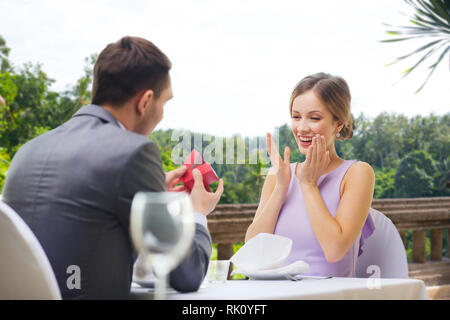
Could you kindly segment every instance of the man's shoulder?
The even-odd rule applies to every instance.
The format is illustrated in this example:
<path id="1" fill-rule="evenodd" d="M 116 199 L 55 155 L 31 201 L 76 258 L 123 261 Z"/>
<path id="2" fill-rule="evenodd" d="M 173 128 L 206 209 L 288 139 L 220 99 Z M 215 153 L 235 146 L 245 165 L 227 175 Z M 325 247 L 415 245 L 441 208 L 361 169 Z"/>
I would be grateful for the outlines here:
<path id="1" fill-rule="evenodd" d="M 116 142 L 128 153 L 133 153 L 133 151 L 137 152 L 139 150 L 146 153 L 159 153 L 159 146 L 155 142 L 151 140 L 147 137 L 127 130 L 120 129 L 120 133 L 115 130 L 116 138 Z"/>

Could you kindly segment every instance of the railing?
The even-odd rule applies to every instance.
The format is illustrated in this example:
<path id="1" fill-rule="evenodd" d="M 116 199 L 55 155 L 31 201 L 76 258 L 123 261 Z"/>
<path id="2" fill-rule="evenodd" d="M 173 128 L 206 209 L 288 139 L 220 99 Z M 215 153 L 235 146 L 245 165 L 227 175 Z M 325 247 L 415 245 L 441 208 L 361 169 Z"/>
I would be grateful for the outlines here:
<path id="1" fill-rule="evenodd" d="M 373 208 L 385 214 L 395 225 L 405 245 L 406 245 L 406 231 L 412 230 L 412 261 L 409 265 L 410 277 L 425 278 L 427 285 L 432 285 L 444 283 L 450 283 L 450 255 L 448 250 L 447 257 L 443 257 L 443 232 L 450 232 L 450 197 L 435 197 L 432 198 L 375 199 L 372 204 Z M 233 255 L 233 243 L 244 241 L 246 230 L 251 223 L 257 208 L 257 204 L 225 204 L 217 206 L 213 213 L 208 216 L 208 226 L 214 243 L 218 243 L 218 259 L 228 259 Z M 426 230 L 430 230 L 430 260 L 426 261 Z M 425 261 L 431 263 L 424 268 Z"/>

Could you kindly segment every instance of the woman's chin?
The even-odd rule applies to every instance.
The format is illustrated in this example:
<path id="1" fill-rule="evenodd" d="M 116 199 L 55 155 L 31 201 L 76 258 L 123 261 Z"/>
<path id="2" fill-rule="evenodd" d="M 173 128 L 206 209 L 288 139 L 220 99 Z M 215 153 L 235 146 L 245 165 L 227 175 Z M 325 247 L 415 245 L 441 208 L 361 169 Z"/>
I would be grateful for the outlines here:
<path id="1" fill-rule="evenodd" d="M 303 146 L 299 143 L 297 143 L 300 153 L 306 156 L 307 154 L 308 148 L 307 148 Z"/>

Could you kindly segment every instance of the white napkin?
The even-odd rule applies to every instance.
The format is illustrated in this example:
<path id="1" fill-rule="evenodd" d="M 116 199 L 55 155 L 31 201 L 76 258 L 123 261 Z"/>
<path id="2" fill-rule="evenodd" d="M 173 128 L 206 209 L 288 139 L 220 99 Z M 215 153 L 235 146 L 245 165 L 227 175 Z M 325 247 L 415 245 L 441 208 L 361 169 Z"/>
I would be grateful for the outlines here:
<path id="1" fill-rule="evenodd" d="M 272 275 L 287 275 L 285 274 L 293 275 L 305 273 L 309 270 L 309 264 L 303 261 L 298 260 L 288 265 L 274 269 L 256 270 L 249 272 L 245 270 L 241 270 L 237 269 L 232 272 L 232 275 L 237 274 L 251 275 L 255 276 Z"/>
<path id="2" fill-rule="evenodd" d="M 251 274 L 293 274 L 304 273 L 309 269 L 309 265 L 302 261 L 297 261 L 286 266 L 283 266 L 292 249 L 292 240 L 286 237 L 265 233 L 260 233 L 246 243 L 229 259 L 238 268 L 232 273 Z"/>
<path id="3" fill-rule="evenodd" d="M 260 233 L 243 245 L 230 259 L 231 262 L 241 270 L 252 271 L 277 268 L 282 266 L 284 262 L 289 255 L 292 247 L 292 240 L 288 238 L 276 235 L 265 233 Z"/>

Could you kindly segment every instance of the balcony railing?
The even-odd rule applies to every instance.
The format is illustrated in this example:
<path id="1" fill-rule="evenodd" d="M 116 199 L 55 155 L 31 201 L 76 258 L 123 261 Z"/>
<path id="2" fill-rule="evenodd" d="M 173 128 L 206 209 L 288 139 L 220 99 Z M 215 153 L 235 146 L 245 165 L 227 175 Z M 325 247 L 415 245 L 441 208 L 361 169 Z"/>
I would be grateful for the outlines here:
<path id="1" fill-rule="evenodd" d="M 450 197 L 435 197 L 431 198 L 373 199 L 372 207 L 385 214 L 395 225 L 406 247 L 406 233 L 409 229 L 412 233 L 412 260 L 409 264 L 410 277 L 423 279 L 427 285 L 433 285 L 450 284 L 450 250 L 447 250 L 447 257 L 443 257 L 443 232 L 450 232 Z M 244 241 L 246 230 L 251 223 L 257 208 L 257 204 L 225 204 L 217 206 L 213 213 L 208 216 L 208 226 L 214 243 L 218 243 L 218 259 L 229 259 L 233 254 L 233 244 Z M 426 259 L 426 230 L 430 231 L 430 251 L 429 260 Z"/>

